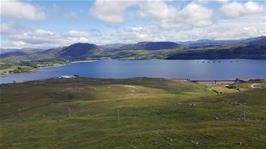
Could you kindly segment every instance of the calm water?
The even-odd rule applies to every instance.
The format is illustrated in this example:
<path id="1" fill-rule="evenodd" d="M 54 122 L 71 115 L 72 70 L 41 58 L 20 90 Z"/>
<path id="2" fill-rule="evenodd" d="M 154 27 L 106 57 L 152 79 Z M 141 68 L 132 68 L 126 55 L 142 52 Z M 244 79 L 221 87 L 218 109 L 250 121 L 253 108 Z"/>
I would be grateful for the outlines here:
<path id="1" fill-rule="evenodd" d="M 266 78 L 266 60 L 198 60 L 145 60 L 127 61 L 109 60 L 104 61 L 86 62 L 78 63 L 74 63 L 58 67 L 41 68 L 29 73 L 14 74 L 4 75 L 1 76 L 0 83 L 9 83 L 15 81 L 40 80 L 55 77 L 59 77 L 63 75 L 72 75 L 76 74 L 84 77 L 107 78 L 119 78 L 142 77 L 158 77 L 176 79 L 206 80 L 229 80 L 237 78 Z"/>

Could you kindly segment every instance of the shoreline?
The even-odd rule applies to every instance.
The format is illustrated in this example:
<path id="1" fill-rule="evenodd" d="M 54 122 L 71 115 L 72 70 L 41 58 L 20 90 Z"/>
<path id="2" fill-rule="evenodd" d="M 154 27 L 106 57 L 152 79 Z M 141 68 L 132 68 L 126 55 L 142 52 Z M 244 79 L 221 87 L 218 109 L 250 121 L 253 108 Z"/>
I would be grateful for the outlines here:
<path id="1" fill-rule="evenodd" d="M 38 69 L 42 68 L 57 67 L 58 67 L 68 64 L 68 63 L 61 64 L 57 63 L 54 64 L 49 66 L 39 66 L 36 68 L 32 68 L 26 71 L 18 72 L 12 72 L 0 73 L 0 76 L 3 76 L 13 74 L 29 73 L 30 73 Z M 18 67 L 20 67 L 19 65 Z"/>
<path id="2" fill-rule="evenodd" d="M 239 79 L 239 80 L 234 79 L 230 80 L 197 80 L 179 79 L 162 78 L 146 77 L 140 77 L 122 78 L 104 78 L 86 77 L 81 77 L 73 75 L 73 77 L 67 78 L 55 77 L 43 79 L 35 80 L 24 80 L 26 81 L 20 80 L 14 80 L 13 82 L 5 83 L 0 83 L 0 85 L 11 84 L 24 83 L 34 81 L 44 81 L 52 79 L 87 79 L 105 80 L 125 80 L 139 78 L 157 79 L 174 80 L 179 81 L 183 81 L 196 83 L 208 85 L 214 85 L 225 84 L 229 84 L 237 82 L 243 83 L 254 82 L 266 82 L 266 78 L 251 78 L 243 80 Z"/>
<path id="3" fill-rule="evenodd" d="M 74 61 L 66 64 L 72 64 L 79 63 L 92 62 L 99 61 L 97 60 L 86 60 L 82 61 Z"/>
<path id="4" fill-rule="evenodd" d="M 45 68 L 54 67 L 58 67 L 70 64 L 81 63 L 90 62 L 94 62 L 98 60 L 85 60 L 83 61 L 78 61 L 68 62 L 60 64 L 61 63 L 56 63 L 52 65 L 48 66 L 38 66 L 37 68 L 33 68 L 23 72 L 14 72 L 0 73 L 0 76 L 3 76 L 13 74 L 29 73 L 30 73 L 38 69 Z"/>

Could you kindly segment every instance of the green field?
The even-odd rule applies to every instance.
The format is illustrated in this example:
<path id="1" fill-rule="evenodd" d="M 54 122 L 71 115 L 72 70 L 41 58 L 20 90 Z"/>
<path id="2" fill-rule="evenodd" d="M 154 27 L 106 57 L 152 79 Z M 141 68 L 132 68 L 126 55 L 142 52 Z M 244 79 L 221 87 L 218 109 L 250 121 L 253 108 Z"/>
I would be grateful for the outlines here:
<path id="1" fill-rule="evenodd" d="M 186 81 L 182 81 L 159 79 L 139 78 L 122 80 L 117 80 L 78 78 L 72 79 L 52 79 L 44 81 L 34 81 L 16 84 L 0 85 L 1 96 L 0 109 L 0 148 L 15 148 L 34 149 L 38 148 L 49 149 L 71 148 L 75 149 L 86 148 L 92 149 L 96 148 L 103 149 L 155 149 L 200 148 L 204 149 L 209 148 L 213 149 L 232 148 L 252 148 L 261 149 L 266 148 L 266 93 L 265 83 L 257 83 L 256 88 L 252 88 L 250 83 L 242 83 L 238 84 L 239 90 L 232 89 L 232 91 L 225 89 L 223 85 L 207 85 Z"/>

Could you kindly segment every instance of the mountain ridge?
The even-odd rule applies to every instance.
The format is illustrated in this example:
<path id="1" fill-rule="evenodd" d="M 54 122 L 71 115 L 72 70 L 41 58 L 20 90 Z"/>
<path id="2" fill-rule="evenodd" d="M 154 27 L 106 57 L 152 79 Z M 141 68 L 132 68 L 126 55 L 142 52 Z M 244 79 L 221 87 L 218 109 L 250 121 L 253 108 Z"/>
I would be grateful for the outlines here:
<path id="1" fill-rule="evenodd" d="M 139 42 L 135 44 L 128 44 L 121 47 L 119 48 L 123 49 L 140 50 L 157 50 L 168 49 L 172 49 L 179 48 L 180 46 L 180 45 L 174 42 L 166 41 L 152 42 L 154 41 L 147 42 L 149 41 L 145 41 L 143 42 Z"/>
<path id="2" fill-rule="evenodd" d="M 71 60 L 74 59 L 84 59 L 94 52 L 99 51 L 97 50 L 101 50 L 101 48 L 95 44 L 83 43 L 76 43 L 74 44 L 73 44 L 63 49 L 57 53 L 57 57 Z"/>
<path id="3" fill-rule="evenodd" d="M 160 59 L 221 59 L 232 58 L 262 59 L 266 59 L 266 36 L 261 36 L 259 37 L 236 40 L 202 40 L 179 43 L 167 41 L 153 42 L 140 42 L 133 44 L 110 44 L 106 46 L 102 45 L 98 45 L 91 43 L 77 43 L 64 47 L 47 49 L 47 50 L 38 51 L 34 53 L 16 52 L 12 52 L 0 54 L 0 58 L 15 58 L 19 56 L 20 58 L 24 56 L 26 58 L 30 57 L 33 59 L 40 58 L 47 58 L 64 59 L 70 61 L 92 59 L 155 59 L 153 58 Z"/>

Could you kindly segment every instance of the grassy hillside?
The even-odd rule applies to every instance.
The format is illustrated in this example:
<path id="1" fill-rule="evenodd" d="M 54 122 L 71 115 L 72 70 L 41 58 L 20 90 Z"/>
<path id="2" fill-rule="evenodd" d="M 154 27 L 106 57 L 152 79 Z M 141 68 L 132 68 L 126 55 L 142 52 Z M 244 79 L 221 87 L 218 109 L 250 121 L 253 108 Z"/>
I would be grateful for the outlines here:
<path id="1" fill-rule="evenodd" d="M 265 83 L 258 83 L 251 88 L 249 83 L 242 83 L 237 85 L 240 91 L 233 89 L 229 91 L 222 85 L 206 85 L 184 81 L 180 81 L 160 79 L 139 78 L 122 80 L 107 80 L 80 78 L 73 79 L 52 79 L 44 81 L 35 81 L 17 84 L 0 85 L 1 96 L 0 109 L 0 148 L 23 148 L 27 149 L 34 148 L 94 148 L 141 149 L 150 148 L 154 149 L 159 148 L 168 149 L 185 148 L 266 148 L 266 129 L 265 125 L 266 119 L 265 114 L 266 106 Z"/>
<path id="2" fill-rule="evenodd" d="M 243 45 L 235 46 L 228 46 L 218 47 L 204 48 L 200 48 L 196 50 L 194 49 L 190 49 L 186 51 L 179 52 L 168 54 L 170 55 L 166 58 L 169 59 L 266 59 L 266 45 L 265 43 L 263 44 L 254 45 L 250 45 L 242 46 Z"/>
<path id="3" fill-rule="evenodd" d="M 17 73 L 29 72 L 36 68 L 52 66 L 58 66 L 67 63 L 65 60 L 59 59 L 50 59 L 32 60 L 22 61 L 14 59 L 0 59 L 0 75 L 4 74 Z"/>

